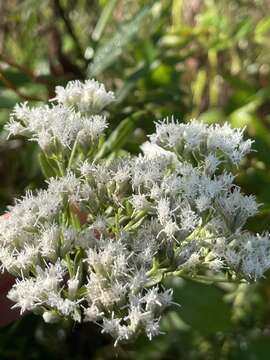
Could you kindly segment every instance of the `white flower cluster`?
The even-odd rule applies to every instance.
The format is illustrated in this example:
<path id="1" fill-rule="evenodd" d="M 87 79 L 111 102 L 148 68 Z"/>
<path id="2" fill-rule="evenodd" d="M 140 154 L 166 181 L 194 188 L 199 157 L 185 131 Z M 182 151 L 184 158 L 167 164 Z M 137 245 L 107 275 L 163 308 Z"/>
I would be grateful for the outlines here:
<path id="1" fill-rule="evenodd" d="M 243 130 L 232 129 L 229 125 L 208 125 L 196 120 L 186 124 L 165 120 L 157 124 L 156 131 L 142 147 L 142 155 L 107 161 L 103 159 L 96 161 L 95 154 L 99 150 L 95 140 L 106 127 L 105 120 L 96 113 L 113 99 L 113 94 L 105 92 L 104 87 L 91 80 L 84 83 L 72 82 L 65 88 L 56 88 L 58 105 L 30 109 L 25 105 L 16 107 L 10 123 L 7 128 L 11 134 L 23 134 L 40 142 L 41 131 L 47 131 L 49 143 L 54 142 L 53 155 L 47 151 L 48 163 L 58 156 L 60 160 L 67 156 L 74 160 L 73 166 L 62 163 L 62 172 L 47 181 L 47 189 L 28 194 L 22 199 L 16 202 L 0 220 L 0 254 L 1 268 L 8 271 L 18 278 L 8 295 L 22 311 L 30 310 L 42 314 L 45 321 L 52 322 L 68 317 L 78 321 L 91 321 L 102 327 L 102 332 L 113 336 L 116 343 L 132 339 L 142 332 L 150 338 L 160 333 L 159 322 L 162 313 L 172 302 L 172 289 L 167 290 L 160 284 L 163 277 L 171 274 L 196 276 L 209 272 L 223 272 L 230 278 L 258 279 L 270 266 L 270 243 L 268 234 L 254 235 L 244 229 L 245 221 L 257 212 L 257 205 L 254 197 L 241 194 L 240 189 L 233 184 L 234 176 L 230 172 L 251 149 L 251 140 L 243 140 Z M 86 132 L 84 139 L 86 148 L 73 147 L 83 128 Z M 68 150 L 73 146 L 72 156 Z"/>
<path id="2" fill-rule="evenodd" d="M 10 135 L 24 135 L 37 142 L 43 151 L 49 154 L 53 152 L 58 152 L 63 148 L 71 149 L 75 141 L 79 142 L 83 147 L 88 148 L 92 145 L 97 143 L 99 137 L 103 132 L 107 126 L 106 120 L 104 116 L 98 114 L 103 108 L 114 100 L 114 95 L 110 92 L 106 92 L 104 86 L 93 80 L 87 80 L 84 84 L 78 81 L 69 82 L 66 88 L 58 86 L 56 88 L 57 96 L 51 100 L 56 100 L 58 104 L 50 106 L 47 105 L 34 108 L 29 108 L 27 102 L 15 106 L 10 122 L 5 126 Z"/>
<path id="3" fill-rule="evenodd" d="M 56 93 L 56 98 L 51 100 L 56 100 L 60 103 L 69 106 L 73 106 L 77 108 L 81 113 L 89 113 L 96 114 L 100 112 L 106 106 L 114 100 L 114 96 L 113 92 L 106 92 L 104 85 L 92 79 L 93 80 L 87 80 L 83 83 L 78 80 L 69 82 L 65 88 L 61 86 L 57 86 L 55 91 Z"/>

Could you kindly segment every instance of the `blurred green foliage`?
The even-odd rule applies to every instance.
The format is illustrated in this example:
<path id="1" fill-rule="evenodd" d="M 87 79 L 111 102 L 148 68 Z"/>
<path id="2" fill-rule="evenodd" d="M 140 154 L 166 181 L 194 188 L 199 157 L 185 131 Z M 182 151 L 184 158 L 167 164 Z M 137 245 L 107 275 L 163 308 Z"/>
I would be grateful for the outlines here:
<path id="1" fill-rule="evenodd" d="M 255 193 L 261 205 L 261 214 L 249 222 L 249 228 L 255 232 L 270 228 L 270 56 L 270 0 L 162 0 L 158 1 L 142 0 L 11 0 L 0 2 L 0 124 L 1 130 L 16 102 L 25 101 L 36 104 L 53 96 L 55 84 L 64 84 L 71 79 L 97 78 L 116 92 L 117 100 L 110 109 L 110 139 L 102 150 L 104 154 L 119 155 L 125 150 L 136 152 L 158 119 L 169 116 L 185 121 L 192 117 L 199 117 L 208 123 L 229 121 L 233 126 L 246 126 L 247 135 L 255 140 L 254 151 L 241 167 L 237 181 L 246 193 Z M 64 323 L 60 326 L 47 325 L 38 317 L 29 314 L 21 320 L 0 330 L 0 359 L 114 359 L 192 359 L 229 359 L 260 360 L 269 359 L 270 345 L 270 290 L 269 277 L 259 283 L 250 285 L 197 283 L 183 280 L 174 281 L 175 301 L 182 306 L 174 306 L 165 316 L 162 323 L 164 334 L 150 342 L 139 337 L 136 342 L 114 349 L 111 340 L 100 335 L 97 327 L 86 324 L 76 325 Z M 38 152 L 34 144 L 25 143 L 22 139 L 13 139 L 7 142 L 3 130 L 0 136 L 0 206 L 2 210 L 28 188 L 42 187 L 42 176 L 38 163 Z"/>

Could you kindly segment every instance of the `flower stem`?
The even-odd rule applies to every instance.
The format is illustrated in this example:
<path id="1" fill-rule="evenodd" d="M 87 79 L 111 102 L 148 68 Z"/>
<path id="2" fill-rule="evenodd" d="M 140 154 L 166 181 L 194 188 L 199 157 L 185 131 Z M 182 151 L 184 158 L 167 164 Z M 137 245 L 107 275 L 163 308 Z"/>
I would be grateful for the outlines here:
<path id="1" fill-rule="evenodd" d="M 234 283 L 238 284 L 243 283 L 247 283 L 247 281 L 238 279 L 234 279 L 218 278 L 213 277 L 204 275 L 188 275 L 181 270 L 177 271 L 171 272 L 168 272 L 164 275 L 167 276 L 173 276 L 180 277 L 184 279 L 196 281 L 200 282 L 219 283 Z"/>
<path id="2" fill-rule="evenodd" d="M 67 170 L 69 170 L 70 169 L 75 156 L 76 151 L 78 142 L 78 137 L 76 137 L 76 139 L 73 145 L 71 153 L 68 164 Z"/>

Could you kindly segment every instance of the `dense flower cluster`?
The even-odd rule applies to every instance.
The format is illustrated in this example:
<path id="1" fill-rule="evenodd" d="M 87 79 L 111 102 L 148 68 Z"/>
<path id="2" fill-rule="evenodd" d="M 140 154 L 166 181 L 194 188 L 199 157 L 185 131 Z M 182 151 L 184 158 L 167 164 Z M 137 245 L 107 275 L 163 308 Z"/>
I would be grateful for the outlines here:
<path id="1" fill-rule="evenodd" d="M 222 272 L 229 278 L 258 279 L 270 266 L 270 243 L 268 234 L 254 235 L 243 229 L 247 219 L 257 213 L 257 206 L 254 196 L 244 196 L 234 182 L 234 176 L 231 172 L 251 149 L 252 141 L 243 139 L 243 131 L 231 128 L 228 124 L 220 125 L 207 125 L 195 119 L 186 125 L 169 118 L 156 124 L 156 131 L 142 147 L 142 154 L 132 157 L 96 160 L 95 156 L 102 145 L 98 140 L 106 127 L 106 118 L 98 113 L 115 98 L 112 93 L 107 93 L 104 86 L 92 80 L 81 83 L 77 81 L 69 83 L 66 88 L 58 87 L 55 105 L 30 108 L 25 104 L 17 105 L 6 128 L 10 135 L 25 135 L 38 142 L 51 169 L 55 171 L 55 175 L 47 180 L 47 189 L 28 194 L 17 201 L 0 220 L 0 255 L 1 267 L 17 277 L 16 283 L 9 293 L 9 297 L 21 311 L 31 310 L 41 313 L 46 322 L 53 322 L 65 316 L 78 321 L 90 321 L 100 325 L 103 332 L 113 336 L 116 343 L 134 338 L 138 333 L 145 333 L 150 339 L 160 333 L 159 322 L 162 313 L 172 302 L 172 290 L 164 288 L 161 283 L 162 278 L 170 274 L 178 276 Z"/>

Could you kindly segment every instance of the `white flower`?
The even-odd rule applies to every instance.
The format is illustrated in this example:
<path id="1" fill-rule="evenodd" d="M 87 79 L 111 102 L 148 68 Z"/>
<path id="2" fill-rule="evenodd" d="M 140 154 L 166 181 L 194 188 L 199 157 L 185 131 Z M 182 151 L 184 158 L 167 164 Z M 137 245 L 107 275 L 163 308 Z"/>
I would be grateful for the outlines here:
<path id="1" fill-rule="evenodd" d="M 240 189 L 236 188 L 233 192 L 227 193 L 217 198 L 216 203 L 217 208 L 223 218 L 226 225 L 230 230 L 235 231 L 241 229 L 245 223 L 248 217 L 255 215 L 257 213 L 258 207 L 254 196 L 245 196 L 240 193 Z"/>
<path id="2" fill-rule="evenodd" d="M 42 316 L 45 322 L 48 323 L 55 323 L 59 321 L 60 317 L 55 311 L 44 311 L 43 315 Z"/>
<path id="3" fill-rule="evenodd" d="M 197 268 L 197 266 L 201 264 L 201 259 L 199 254 L 197 253 L 192 253 L 189 258 L 181 265 L 181 268 L 185 269 L 192 272 Z"/>
<path id="4" fill-rule="evenodd" d="M 153 134 L 149 136 L 150 142 L 156 144 L 165 148 L 166 149 L 171 149 L 177 146 L 181 145 L 182 138 L 185 130 L 185 126 L 184 124 L 180 124 L 176 121 L 175 121 L 172 116 L 172 119 L 167 118 L 164 120 L 157 123 L 156 124 L 156 132 Z"/>
<path id="5" fill-rule="evenodd" d="M 189 124 L 185 125 L 184 131 L 183 134 L 183 138 L 185 143 L 185 147 L 190 150 L 193 151 L 201 145 L 206 140 L 208 133 L 207 129 L 207 125 L 197 120 L 192 120 Z"/>
<path id="6" fill-rule="evenodd" d="M 104 314 L 104 312 L 100 311 L 100 310 L 94 303 L 90 306 L 84 309 L 84 321 L 95 322 L 101 320 Z"/>
<path id="7" fill-rule="evenodd" d="M 65 88 L 61 86 L 56 86 L 56 97 L 52 99 L 52 101 L 56 100 L 60 103 L 64 104 L 68 106 L 74 106 L 78 108 L 82 113 L 89 112 L 94 114 L 99 113 L 102 109 L 113 101 L 114 101 L 114 95 L 111 91 L 107 92 L 105 89 L 104 85 L 92 79 L 93 80 L 86 80 L 84 83 L 77 80 L 75 81 L 70 81 Z"/>
<path id="8" fill-rule="evenodd" d="M 181 214 L 179 215 L 180 223 L 181 230 L 187 233 L 188 234 L 201 224 L 201 218 L 192 210 L 188 204 L 183 204 L 181 208 Z"/>
<path id="9" fill-rule="evenodd" d="M 251 148 L 252 142 L 251 140 L 243 141 L 243 133 L 244 129 L 232 129 L 229 124 L 225 123 L 225 124 L 221 126 L 217 124 L 210 127 L 209 130 L 209 134 L 207 140 L 207 146 L 210 151 L 220 150 L 230 159 L 232 163 L 237 165 L 246 154 L 250 152 Z"/>
<path id="10" fill-rule="evenodd" d="M 251 278 L 256 279 L 261 278 L 265 272 L 270 266 L 270 242 L 269 235 L 270 234 L 266 233 L 262 235 L 258 234 L 255 235 L 251 234 L 245 234 L 241 240 L 242 247 L 240 251 L 241 263 L 241 271 L 247 276 Z"/>
<path id="11" fill-rule="evenodd" d="M 164 198 L 163 198 L 161 199 L 160 199 L 157 205 L 157 215 L 159 220 L 162 225 L 165 225 L 171 218 L 172 212 L 170 208 L 170 204 L 168 199 Z"/>
<path id="12" fill-rule="evenodd" d="M 41 255 L 45 258 L 47 258 L 52 261 L 56 261 L 57 257 L 58 257 L 58 253 L 60 242 L 60 228 L 56 223 L 52 223 L 49 227 L 47 224 L 47 228 L 42 228 L 42 230 L 39 241 Z"/>
<path id="13" fill-rule="evenodd" d="M 160 329 L 159 323 L 159 319 L 152 319 L 147 322 L 145 329 L 146 334 L 150 341 L 152 338 L 160 334 L 161 334 Z"/>
<path id="14" fill-rule="evenodd" d="M 221 271 L 222 268 L 224 268 L 224 261 L 221 259 L 217 258 L 213 260 L 208 263 L 208 265 L 209 269 L 213 271 L 213 272 L 217 272 Z"/>
<path id="15" fill-rule="evenodd" d="M 216 171 L 218 167 L 221 163 L 221 161 L 213 154 L 211 153 L 207 155 L 204 160 L 204 163 L 206 174 L 213 175 Z"/>
<path id="16" fill-rule="evenodd" d="M 16 304 L 12 307 L 17 309 L 17 307 L 21 308 L 21 314 L 27 310 L 33 310 L 38 306 L 42 304 L 41 294 L 40 289 L 35 280 L 30 278 L 30 279 L 17 280 L 16 283 L 8 293 L 8 298 Z"/>
<path id="17" fill-rule="evenodd" d="M 88 146 L 92 144 L 96 144 L 96 143 L 100 136 L 104 131 L 107 127 L 107 123 L 105 117 L 99 116 L 100 115 L 96 115 L 89 118 L 82 118 L 81 124 L 81 128 L 78 132 L 77 136 L 78 142 L 84 145 L 84 146 Z"/>
<path id="18" fill-rule="evenodd" d="M 107 123 L 105 117 L 98 115 L 90 116 L 84 116 L 79 113 L 77 113 L 71 108 L 61 104 L 49 107 L 47 105 L 34 108 L 29 108 L 27 104 L 25 103 L 20 106 L 16 106 L 10 121 L 5 127 L 9 134 L 9 135 L 28 135 L 31 141 L 36 141 L 44 152 L 49 154 L 58 152 L 60 145 L 65 149 L 71 149 L 76 140 L 85 145 L 93 143 L 96 144 L 97 140 L 107 127 Z"/>
<path id="19" fill-rule="evenodd" d="M 27 135 L 27 130 L 23 125 L 23 124 L 15 120 L 13 116 L 11 116 L 10 121 L 6 124 L 5 128 L 9 135 L 10 136 L 23 135 Z"/>
<path id="20" fill-rule="evenodd" d="M 76 277 L 72 278 L 69 279 L 67 283 L 68 287 L 68 292 L 71 298 L 73 298 L 76 294 L 78 290 L 79 285 L 79 281 L 78 276 L 77 274 Z"/>

